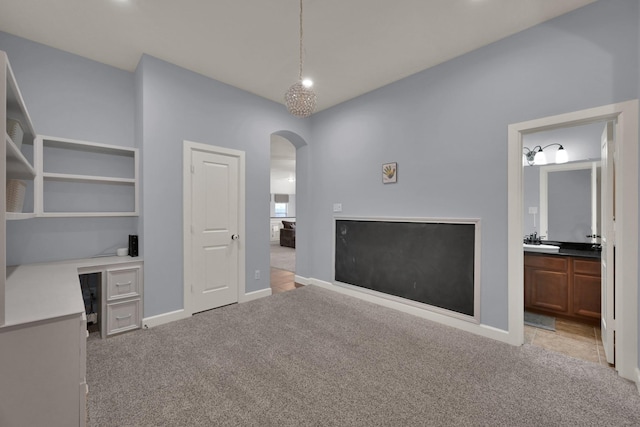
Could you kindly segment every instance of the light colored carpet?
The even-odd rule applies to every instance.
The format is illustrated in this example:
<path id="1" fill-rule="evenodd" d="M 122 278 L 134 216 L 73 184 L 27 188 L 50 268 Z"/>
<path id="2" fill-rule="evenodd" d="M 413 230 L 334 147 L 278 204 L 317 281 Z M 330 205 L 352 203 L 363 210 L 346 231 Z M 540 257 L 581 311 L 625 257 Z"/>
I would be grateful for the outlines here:
<path id="1" fill-rule="evenodd" d="M 524 324 L 527 325 L 547 330 L 554 331 L 556 330 L 555 325 L 555 317 L 547 316 L 526 311 L 524 313 Z"/>
<path id="2" fill-rule="evenodd" d="M 618 377 L 612 369 L 529 346 L 513 347 L 311 285 L 244 304 L 228 306 L 147 330 L 140 330 L 103 340 L 89 340 L 87 373 L 91 426 L 505 426 L 640 426 L 640 397 L 634 384 Z"/>
<path id="3" fill-rule="evenodd" d="M 270 266 L 276 268 L 285 270 L 295 272 L 295 259 L 296 253 L 294 248 L 283 247 L 278 244 L 272 244 L 270 247 L 270 258 L 271 256 Z"/>

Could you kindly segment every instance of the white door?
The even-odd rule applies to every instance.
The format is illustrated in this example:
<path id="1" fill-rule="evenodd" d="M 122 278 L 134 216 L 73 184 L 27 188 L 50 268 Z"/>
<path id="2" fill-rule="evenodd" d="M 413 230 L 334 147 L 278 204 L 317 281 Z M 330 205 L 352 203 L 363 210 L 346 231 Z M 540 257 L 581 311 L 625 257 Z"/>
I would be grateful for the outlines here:
<path id="1" fill-rule="evenodd" d="M 611 364 L 615 364 L 614 339 L 615 328 L 614 309 L 615 281 L 614 275 L 615 217 L 614 205 L 615 201 L 614 156 L 613 122 L 607 122 L 601 140 L 601 241 L 602 245 L 601 262 L 601 334 L 607 362 Z"/>
<path id="2" fill-rule="evenodd" d="M 239 258 L 239 161 L 237 157 L 204 151 L 191 150 L 191 293 L 191 308 L 194 313 L 238 302 Z"/>

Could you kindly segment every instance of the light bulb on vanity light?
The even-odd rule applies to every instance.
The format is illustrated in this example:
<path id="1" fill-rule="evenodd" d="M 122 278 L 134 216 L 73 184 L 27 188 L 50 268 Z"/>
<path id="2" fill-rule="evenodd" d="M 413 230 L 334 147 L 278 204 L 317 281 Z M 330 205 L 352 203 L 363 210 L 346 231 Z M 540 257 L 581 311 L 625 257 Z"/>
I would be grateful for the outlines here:
<path id="1" fill-rule="evenodd" d="M 556 164 L 560 164 L 567 163 L 568 161 L 568 154 L 567 152 L 561 144 L 556 154 L 555 161 Z"/>
<path id="2" fill-rule="evenodd" d="M 546 156 L 544 152 L 543 152 L 541 148 L 535 155 L 534 160 L 535 165 L 546 165 L 547 163 Z"/>

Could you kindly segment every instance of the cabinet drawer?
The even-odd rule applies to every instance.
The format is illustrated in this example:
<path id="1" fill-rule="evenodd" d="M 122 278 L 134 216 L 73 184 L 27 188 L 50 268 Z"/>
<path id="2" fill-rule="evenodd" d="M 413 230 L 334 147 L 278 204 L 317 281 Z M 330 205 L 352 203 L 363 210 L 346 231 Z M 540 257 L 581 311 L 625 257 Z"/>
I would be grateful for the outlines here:
<path id="1" fill-rule="evenodd" d="M 139 328 L 141 324 L 140 309 L 140 300 L 136 298 L 136 300 L 107 304 L 107 312 L 108 326 L 107 335 L 109 335 L 125 331 Z"/>
<path id="2" fill-rule="evenodd" d="M 524 259 L 524 265 L 534 267 L 538 267 L 543 268 L 546 270 L 563 271 L 567 271 L 568 267 L 568 261 L 567 257 L 545 256 L 525 254 Z"/>
<path id="3" fill-rule="evenodd" d="M 601 264 L 599 260 L 574 259 L 573 261 L 574 273 L 591 275 L 600 277 L 601 273 Z"/>
<path id="4" fill-rule="evenodd" d="M 107 270 L 107 299 L 110 300 L 140 295 L 140 267 L 129 268 L 116 270 Z"/>

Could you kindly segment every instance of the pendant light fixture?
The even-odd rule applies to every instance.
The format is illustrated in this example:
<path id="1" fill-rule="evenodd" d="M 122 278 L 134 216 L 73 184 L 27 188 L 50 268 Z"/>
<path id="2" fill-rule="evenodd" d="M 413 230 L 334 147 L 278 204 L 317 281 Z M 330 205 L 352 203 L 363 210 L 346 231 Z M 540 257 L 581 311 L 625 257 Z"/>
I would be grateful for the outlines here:
<path id="1" fill-rule="evenodd" d="M 308 79 L 303 79 L 303 0 L 300 0 L 300 41 L 299 48 L 300 52 L 299 71 L 299 80 L 290 87 L 285 94 L 284 98 L 288 111 L 294 116 L 302 118 L 309 117 L 315 111 L 317 98 L 312 88 L 313 82 Z"/>

